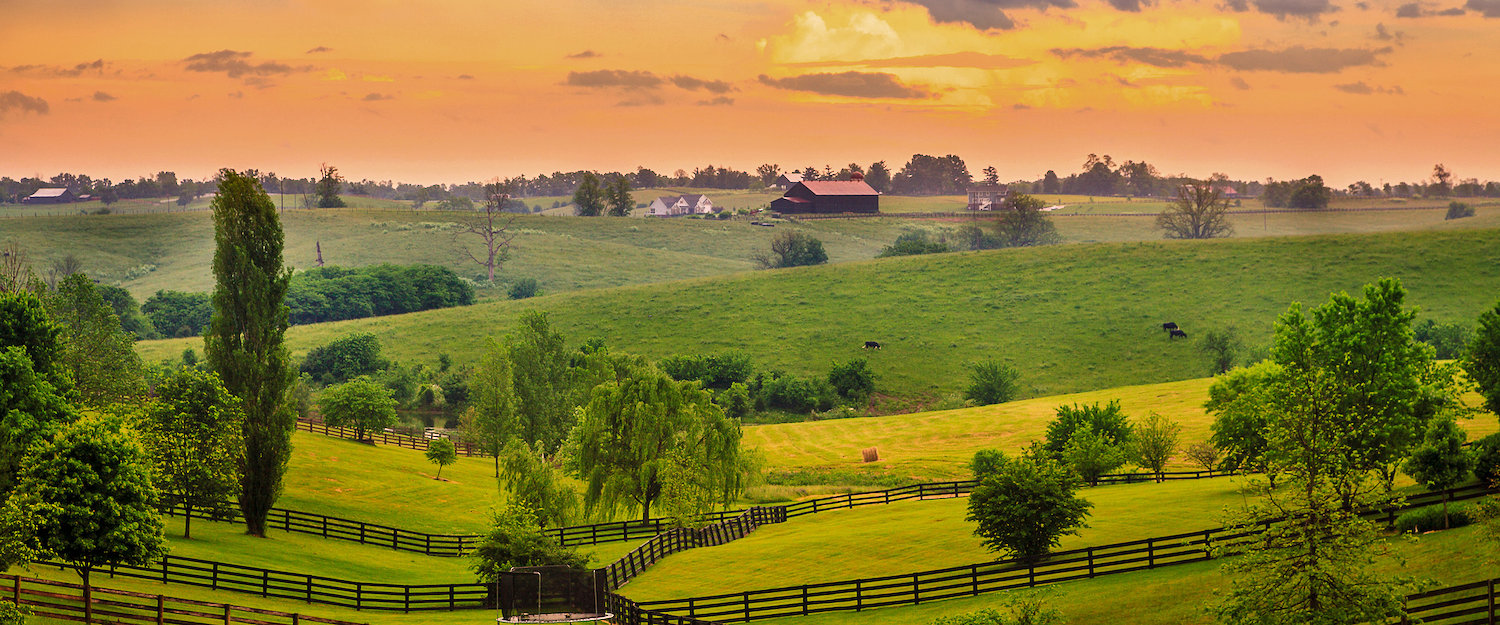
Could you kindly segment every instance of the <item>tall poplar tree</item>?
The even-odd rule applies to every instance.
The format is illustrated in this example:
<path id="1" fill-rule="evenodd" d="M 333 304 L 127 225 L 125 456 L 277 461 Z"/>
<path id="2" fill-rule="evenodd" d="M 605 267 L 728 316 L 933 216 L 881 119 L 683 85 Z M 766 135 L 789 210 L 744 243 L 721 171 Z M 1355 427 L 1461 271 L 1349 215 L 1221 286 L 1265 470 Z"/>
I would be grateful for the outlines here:
<path id="1" fill-rule="evenodd" d="M 239 503 L 249 534 L 264 537 L 266 516 L 279 494 L 290 453 L 295 414 L 286 397 L 295 375 L 283 339 L 290 315 L 284 301 L 292 271 L 283 266 L 284 235 L 274 205 L 256 179 L 225 168 L 213 204 L 216 244 L 213 268 L 218 283 L 213 295 L 214 313 L 205 336 L 205 351 L 209 365 L 220 376 L 225 388 L 243 403 L 244 422 Z"/>

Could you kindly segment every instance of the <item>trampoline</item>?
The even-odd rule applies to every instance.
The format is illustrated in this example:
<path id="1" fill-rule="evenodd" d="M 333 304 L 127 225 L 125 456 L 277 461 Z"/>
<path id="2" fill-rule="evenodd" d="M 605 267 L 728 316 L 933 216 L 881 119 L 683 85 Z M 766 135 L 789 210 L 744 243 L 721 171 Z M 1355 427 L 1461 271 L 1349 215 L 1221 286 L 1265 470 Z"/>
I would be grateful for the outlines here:
<path id="1" fill-rule="evenodd" d="M 497 592 L 502 614 L 495 622 L 502 624 L 548 623 L 575 623 L 598 622 L 613 618 L 612 614 L 604 611 L 604 590 L 601 572 L 560 566 L 517 567 L 502 575 L 497 582 Z"/>

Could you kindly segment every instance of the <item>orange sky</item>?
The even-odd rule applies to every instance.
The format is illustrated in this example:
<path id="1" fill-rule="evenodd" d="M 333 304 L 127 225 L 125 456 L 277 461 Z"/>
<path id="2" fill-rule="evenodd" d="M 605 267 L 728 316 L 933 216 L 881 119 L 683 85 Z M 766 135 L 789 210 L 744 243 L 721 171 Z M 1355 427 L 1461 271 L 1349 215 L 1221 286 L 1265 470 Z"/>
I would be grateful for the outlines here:
<path id="1" fill-rule="evenodd" d="M 1152 162 L 1165 173 L 1287 178 L 1319 173 L 1338 187 L 1360 178 L 1375 183 L 1420 180 L 1440 161 L 1462 178 L 1500 179 L 1500 0 L 1356 1 L 1350 0 L 856 0 L 843 2 L 602 0 L 493 0 L 454 2 L 307 0 L 0 0 L 0 175 L 47 177 L 63 170 L 119 179 L 166 169 L 199 179 L 226 165 L 307 178 L 327 161 L 352 178 L 453 182 L 575 169 L 632 170 L 640 164 L 664 172 L 712 163 L 748 169 L 767 161 L 790 167 L 885 160 L 898 168 L 912 153 L 959 154 L 974 172 L 993 164 L 1005 179 L 1036 178 L 1049 168 L 1071 174 L 1090 152 Z"/>

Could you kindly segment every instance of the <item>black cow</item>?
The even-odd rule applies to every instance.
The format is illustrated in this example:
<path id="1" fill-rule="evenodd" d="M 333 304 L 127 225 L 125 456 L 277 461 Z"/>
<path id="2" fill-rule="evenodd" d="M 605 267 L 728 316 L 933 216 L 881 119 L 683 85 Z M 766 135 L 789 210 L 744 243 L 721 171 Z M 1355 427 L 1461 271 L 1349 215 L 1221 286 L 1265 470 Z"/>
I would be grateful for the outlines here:
<path id="1" fill-rule="evenodd" d="M 1179 326 L 1174 322 L 1167 322 L 1162 324 L 1162 329 L 1169 332 L 1174 330 L 1178 330 Z"/>
<path id="2" fill-rule="evenodd" d="M 863 348 L 866 349 L 880 349 L 881 347 L 880 343 L 873 341 L 865 341 Z"/>
<path id="3" fill-rule="evenodd" d="M 1170 329 L 1169 332 L 1169 339 L 1182 338 L 1188 338 L 1188 335 L 1183 331 L 1179 329 Z"/>

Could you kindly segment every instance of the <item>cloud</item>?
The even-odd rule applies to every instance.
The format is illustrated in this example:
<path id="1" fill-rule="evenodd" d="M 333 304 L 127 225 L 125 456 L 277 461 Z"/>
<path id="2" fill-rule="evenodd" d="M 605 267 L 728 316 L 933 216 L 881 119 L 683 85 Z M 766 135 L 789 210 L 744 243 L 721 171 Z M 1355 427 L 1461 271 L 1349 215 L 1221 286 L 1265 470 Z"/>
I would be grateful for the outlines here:
<path id="1" fill-rule="evenodd" d="M 927 68 L 943 67 L 994 70 L 1009 69 L 1036 64 L 1035 61 L 996 54 L 989 54 L 971 51 L 964 52 L 861 60 L 857 61 L 825 61 L 794 64 L 806 67 L 847 66 L 852 65 L 887 68 L 900 67 Z"/>
<path id="2" fill-rule="evenodd" d="M 117 100 L 118 98 L 108 93 L 101 91 L 97 91 L 92 95 L 92 99 L 97 102 L 109 102 Z"/>
<path id="3" fill-rule="evenodd" d="M 1029 110 L 1033 107 L 1021 103 L 1013 104 L 1011 108 L 1014 110 Z"/>
<path id="4" fill-rule="evenodd" d="M 733 105 L 735 101 L 733 98 L 726 96 L 721 96 L 706 100 L 697 101 L 697 105 L 702 106 L 724 106 Z"/>
<path id="5" fill-rule="evenodd" d="M 1376 94 L 1387 95 L 1404 95 L 1404 90 L 1399 86 L 1392 87 L 1374 86 L 1369 85 L 1362 81 L 1344 84 L 1335 84 L 1334 88 L 1340 91 L 1351 94 L 1360 95 L 1372 95 Z"/>
<path id="6" fill-rule="evenodd" d="M 1372 37 L 1376 40 L 1383 41 L 1392 41 L 1400 45 L 1404 44 L 1405 34 L 1401 31 L 1391 31 L 1382 23 L 1377 23 L 1375 33 Z"/>
<path id="7" fill-rule="evenodd" d="M 457 75 L 457 79 L 462 80 L 474 80 L 474 76 L 469 74 L 462 74 L 458 76 Z"/>
<path id="8" fill-rule="evenodd" d="M 266 89 L 275 86 L 274 82 L 267 78 L 258 76 L 251 76 L 243 78 L 243 84 L 259 89 Z"/>
<path id="9" fill-rule="evenodd" d="M 599 58 L 603 55 L 591 49 L 587 49 L 580 52 L 566 55 L 566 59 L 578 59 L 576 60 Z"/>
<path id="10" fill-rule="evenodd" d="M 830 95 L 864 98 L 888 98 L 909 99 L 931 97 L 931 93 L 924 89 L 903 84 L 893 74 L 858 72 L 806 74 L 784 78 L 775 78 L 762 74 L 758 78 L 761 83 L 779 89 L 809 92 Z"/>
<path id="11" fill-rule="evenodd" d="M 306 51 L 305 54 L 312 54 L 325 53 L 332 52 L 332 49 L 324 46 L 320 45 Z"/>
<path id="12" fill-rule="evenodd" d="M 1237 12 L 1244 12 L 1249 10 L 1253 7 L 1256 11 L 1274 16 L 1282 20 L 1291 18 L 1304 19 L 1310 22 L 1317 21 L 1322 15 L 1336 12 L 1341 10 L 1329 0 L 1227 0 L 1221 5 L 1221 9 Z"/>
<path id="13" fill-rule="evenodd" d="M 367 102 L 386 101 L 396 99 L 393 95 L 371 92 L 364 96 L 361 100 Z"/>
<path id="14" fill-rule="evenodd" d="M 244 95 L 243 91 L 238 91 L 234 92 L 231 92 L 227 94 L 229 98 L 236 99 L 243 99 Z"/>
<path id="15" fill-rule="evenodd" d="M 270 61 L 254 64 L 247 60 L 253 53 L 225 49 L 213 52 L 195 54 L 183 60 L 187 70 L 201 72 L 223 72 L 230 78 L 239 78 L 247 75 L 258 76 L 284 75 L 304 71 L 310 71 L 311 67 L 294 67 L 288 64 Z"/>
<path id="16" fill-rule="evenodd" d="M 0 116 L 12 110 L 35 113 L 39 115 L 44 115 L 50 113 L 50 108 L 46 100 L 39 97 L 28 96 L 18 91 L 0 92 Z"/>
<path id="17" fill-rule="evenodd" d="M 47 65 L 21 65 L 10 68 L 10 72 L 40 78 L 61 78 L 76 77 L 87 71 L 94 70 L 102 72 L 106 64 L 101 58 L 91 62 L 78 63 L 70 67 Z"/>
<path id="18" fill-rule="evenodd" d="M 1477 12 L 1481 14 L 1486 18 L 1500 18 L 1500 0 L 1467 0 L 1465 7 L 1469 10 Z"/>
<path id="19" fill-rule="evenodd" d="M 1390 47 L 1374 49 L 1350 49 L 1310 48 L 1296 46 L 1280 50 L 1255 49 L 1226 53 L 1218 57 L 1218 63 L 1235 70 L 1246 71 L 1266 71 L 1292 73 L 1335 73 L 1350 67 L 1382 65 L 1379 56 L 1393 51 Z"/>
<path id="20" fill-rule="evenodd" d="M 1234 75 L 1230 80 L 1231 85 L 1241 90 L 1249 90 L 1251 87 L 1247 81 L 1240 77 Z"/>
<path id="21" fill-rule="evenodd" d="M 1151 47 L 1112 46 L 1098 49 L 1053 49 L 1052 53 L 1063 58 L 1103 58 L 1113 60 L 1122 64 L 1132 62 L 1164 68 L 1178 68 L 1193 64 L 1205 64 L 1210 61 L 1207 57 L 1182 50 L 1173 50 Z"/>
<path id="22" fill-rule="evenodd" d="M 687 90 L 697 90 L 701 89 L 711 93 L 720 94 L 729 92 L 735 89 L 730 83 L 718 80 L 706 80 L 683 75 L 677 75 L 670 78 L 673 84 L 678 87 Z"/>
<path id="23" fill-rule="evenodd" d="M 653 88 L 661 86 L 665 81 L 659 76 L 649 71 L 629 70 L 598 70 L 582 72 L 569 72 L 568 76 L 563 85 L 586 88 L 613 88 L 617 87 L 634 88 Z"/>
<path id="24" fill-rule="evenodd" d="M 1460 16 L 1465 15 L 1466 11 L 1464 7 L 1452 7 L 1447 9 L 1435 10 L 1427 8 L 1426 4 L 1421 2 L 1411 2 L 1399 6 L 1395 14 L 1396 18 L 1403 18 L 1407 19 L 1446 16 Z"/>
<path id="25" fill-rule="evenodd" d="M 1141 0 L 1107 0 L 1111 6 L 1118 10 L 1130 12 L 1140 12 L 1143 5 L 1150 6 L 1152 2 Z"/>

